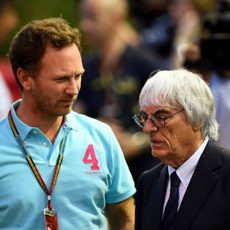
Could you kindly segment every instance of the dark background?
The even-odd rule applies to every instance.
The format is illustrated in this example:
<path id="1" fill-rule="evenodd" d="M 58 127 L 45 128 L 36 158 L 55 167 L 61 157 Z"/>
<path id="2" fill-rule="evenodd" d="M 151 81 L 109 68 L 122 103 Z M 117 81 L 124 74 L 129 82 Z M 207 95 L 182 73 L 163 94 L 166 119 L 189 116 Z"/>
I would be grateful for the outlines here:
<path id="1" fill-rule="evenodd" d="M 15 0 L 14 5 L 14 6 L 19 18 L 19 22 L 17 27 L 11 32 L 5 42 L 5 43 L 0 46 L 0 56 L 3 57 L 7 54 L 11 40 L 16 31 L 23 25 L 30 21 L 32 19 L 40 19 L 48 17 L 57 17 L 61 16 L 62 17 L 69 21 L 72 26 L 77 26 L 79 16 L 78 9 L 78 1 L 76 0 Z"/>

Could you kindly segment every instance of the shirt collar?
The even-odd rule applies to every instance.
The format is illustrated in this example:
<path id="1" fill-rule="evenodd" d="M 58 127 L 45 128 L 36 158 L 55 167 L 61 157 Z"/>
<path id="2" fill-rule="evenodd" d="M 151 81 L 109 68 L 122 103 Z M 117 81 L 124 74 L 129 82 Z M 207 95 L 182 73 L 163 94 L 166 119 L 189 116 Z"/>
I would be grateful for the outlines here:
<path id="1" fill-rule="evenodd" d="M 16 113 L 16 109 L 17 109 L 21 102 L 21 99 L 20 99 L 13 103 L 13 104 L 11 108 L 11 112 L 14 123 L 22 139 L 25 140 L 30 131 L 34 128 L 32 127 L 27 125 L 19 119 L 19 118 Z"/>
<path id="2" fill-rule="evenodd" d="M 77 132 L 79 125 L 74 112 L 71 112 L 65 116 L 65 119 L 64 126 L 68 127 L 69 129 L 76 130 Z"/>
<path id="3" fill-rule="evenodd" d="M 180 166 L 176 171 L 179 178 L 180 178 L 181 182 L 184 186 L 188 186 L 189 183 L 197 165 L 202 154 L 208 142 L 209 138 L 207 136 L 200 146 L 191 157 Z M 168 171 L 169 175 L 172 175 L 170 174 L 176 170 L 173 168 L 174 167 L 168 166 Z"/>
<path id="4" fill-rule="evenodd" d="M 21 102 L 21 99 L 20 99 L 13 103 L 13 104 L 11 108 L 11 112 L 14 123 L 22 139 L 25 140 L 28 135 L 31 131 L 33 129 L 37 129 L 37 127 L 33 127 L 29 126 L 19 119 L 19 118 L 16 113 L 16 109 L 17 109 Z M 77 131 L 78 124 L 77 123 L 76 117 L 75 117 L 73 112 L 71 112 L 65 116 L 65 121 L 63 125 L 63 129 L 66 131 L 68 131 L 72 129 Z"/>

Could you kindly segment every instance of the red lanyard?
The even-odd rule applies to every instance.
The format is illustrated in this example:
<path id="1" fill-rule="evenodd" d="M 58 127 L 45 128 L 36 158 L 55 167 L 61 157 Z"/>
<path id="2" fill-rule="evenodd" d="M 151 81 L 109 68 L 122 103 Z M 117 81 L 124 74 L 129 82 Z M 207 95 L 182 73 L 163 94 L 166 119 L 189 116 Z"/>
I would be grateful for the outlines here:
<path id="1" fill-rule="evenodd" d="M 24 154 L 28 163 L 34 174 L 38 182 L 43 189 L 46 194 L 47 194 L 48 198 L 48 207 L 51 211 L 52 209 L 52 207 L 51 196 L 56 183 L 63 158 L 64 151 L 65 147 L 66 141 L 67 136 L 63 138 L 60 145 L 59 154 L 56 164 L 50 189 L 48 191 L 48 189 L 39 172 L 29 153 L 27 148 L 18 131 L 13 121 L 11 111 L 9 111 L 8 117 L 11 129 L 20 148 Z"/>

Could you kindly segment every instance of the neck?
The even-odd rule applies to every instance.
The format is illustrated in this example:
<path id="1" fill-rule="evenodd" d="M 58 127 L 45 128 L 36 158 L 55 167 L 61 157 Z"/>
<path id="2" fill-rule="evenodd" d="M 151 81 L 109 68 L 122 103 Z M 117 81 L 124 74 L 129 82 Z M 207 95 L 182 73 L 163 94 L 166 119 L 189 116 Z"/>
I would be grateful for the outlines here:
<path id="1" fill-rule="evenodd" d="M 30 126 L 39 128 L 48 139 L 53 143 L 63 122 L 63 116 L 56 116 L 52 115 L 44 114 L 38 111 L 26 106 L 23 102 L 19 105 L 19 106 L 16 111 L 17 116 L 26 124 Z"/>

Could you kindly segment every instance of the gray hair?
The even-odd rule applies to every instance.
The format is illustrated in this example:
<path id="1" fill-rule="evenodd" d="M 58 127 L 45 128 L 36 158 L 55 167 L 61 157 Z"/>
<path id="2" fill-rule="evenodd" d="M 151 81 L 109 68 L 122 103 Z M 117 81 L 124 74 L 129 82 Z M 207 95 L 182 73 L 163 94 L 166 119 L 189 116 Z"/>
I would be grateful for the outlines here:
<path id="1" fill-rule="evenodd" d="M 217 140 L 218 136 L 218 125 L 216 119 L 216 114 L 215 101 L 210 89 L 205 81 L 198 75 L 189 71 L 180 69 L 181 70 L 169 70 L 159 71 L 148 79 L 141 91 L 139 99 L 140 110 L 145 106 L 167 106 L 173 108 L 184 108 L 188 119 L 191 125 L 194 126 L 200 125 L 202 130 L 203 138 L 208 137 L 213 140 Z"/>

